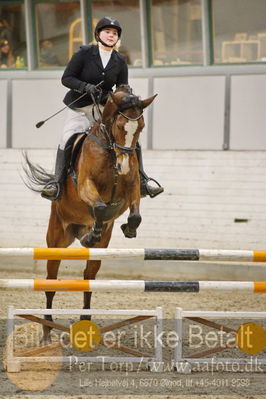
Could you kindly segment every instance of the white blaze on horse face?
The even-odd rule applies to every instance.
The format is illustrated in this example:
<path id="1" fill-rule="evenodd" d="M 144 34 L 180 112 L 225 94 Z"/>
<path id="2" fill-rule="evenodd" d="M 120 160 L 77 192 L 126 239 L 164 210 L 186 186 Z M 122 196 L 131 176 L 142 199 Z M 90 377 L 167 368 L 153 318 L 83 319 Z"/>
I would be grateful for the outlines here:
<path id="1" fill-rule="evenodd" d="M 138 127 L 138 121 L 130 121 L 130 120 L 124 125 L 124 129 L 126 132 L 125 138 L 125 142 L 124 146 L 129 147 L 131 147 L 133 139 Z M 120 170 L 120 174 L 127 174 L 129 171 L 130 170 L 129 165 L 129 158 L 128 154 L 124 154 L 123 153 L 121 162 L 119 162 L 120 164 L 121 169 Z"/>
<path id="2" fill-rule="evenodd" d="M 127 132 L 125 136 L 125 145 L 126 147 L 130 147 L 132 143 L 133 139 L 138 127 L 138 121 L 132 121 L 130 120 L 125 124 L 124 129 Z"/>

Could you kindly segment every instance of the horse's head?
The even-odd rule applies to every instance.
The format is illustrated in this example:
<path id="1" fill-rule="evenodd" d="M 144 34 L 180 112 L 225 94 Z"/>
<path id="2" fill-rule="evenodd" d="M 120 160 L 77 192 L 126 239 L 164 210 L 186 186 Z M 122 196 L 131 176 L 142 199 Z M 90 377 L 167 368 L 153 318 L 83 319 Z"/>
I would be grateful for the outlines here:
<path id="1" fill-rule="evenodd" d="M 108 128 L 108 129 L 112 134 L 114 142 L 119 146 L 129 148 L 127 149 L 134 148 L 141 132 L 144 126 L 143 110 L 152 103 L 157 94 L 142 101 L 138 96 L 134 95 L 131 88 L 127 85 L 120 85 L 113 94 L 111 93 L 103 112 L 103 122 Z"/>
<path id="2" fill-rule="evenodd" d="M 114 144 L 114 148 L 116 153 L 117 162 L 117 166 L 120 174 L 127 174 L 129 171 L 129 155 L 134 153 L 133 151 L 136 147 L 139 136 L 144 126 L 143 110 L 149 105 L 150 105 L 156 96 L 155 95 L 144 100 L 141 100 L 138 96 L 134 95 L 131 88 L 127 85 L 119 86 L 114 93 L 111 93 L 103 111 L 103 115 L 102 122 L 105 124 Z"/>

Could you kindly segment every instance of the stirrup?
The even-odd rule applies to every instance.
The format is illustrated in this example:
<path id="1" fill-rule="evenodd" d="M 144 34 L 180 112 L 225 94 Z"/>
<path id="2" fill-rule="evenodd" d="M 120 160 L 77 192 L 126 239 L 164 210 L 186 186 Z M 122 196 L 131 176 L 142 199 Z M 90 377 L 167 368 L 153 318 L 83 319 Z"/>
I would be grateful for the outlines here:
<path id="1" fill-rule="evenodd" d="M 58 200 L 60 197 L 61 192 L 61 188 L 60 183 L 55 181 L 50 181 L 52 182 L 48 182 L 46 185 L 45 184 L 41 193 L 41 196 L 46 199 L 53 201 Z M 56 194 L 54 194 L 50 196 L 44 192 L 48 187 L 49 190 L 49 186 L 56 187 Z"/>
<path id="2" fill-rule="evenodd" d="M 145 178 L 142 174 L 141 189 L 141 195 L 146 196 L 147 194 L 152 198 L 156 197 L 158 195 L 164 191 L 164 189 L 160 184 L 158 181 L 153 178 L 149 177 L 146 174 Z M 150 181 L 153 181 L 158 187 L 149 186 L 148 182 Z M 153 188 L 154 189 L 158 191 L 155 193 L 152 192 Z M 144 191 L 143 189 L 147 190 L 146 191 L 146 193 L 142 192 Z"/>

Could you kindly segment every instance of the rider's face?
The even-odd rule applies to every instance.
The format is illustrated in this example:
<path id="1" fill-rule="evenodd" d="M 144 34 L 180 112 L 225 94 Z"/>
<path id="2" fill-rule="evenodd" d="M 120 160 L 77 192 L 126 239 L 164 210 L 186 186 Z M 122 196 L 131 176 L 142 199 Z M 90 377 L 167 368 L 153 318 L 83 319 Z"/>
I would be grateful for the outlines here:
<path id="1" fill-rule="evenodd" d="M 101 31 L 99 35 L 99 36 L 102 41 L 110 46 L 115 45 L 118 39 L 118 31 L 114 28 L 106 28 L 102 30 Z"/>

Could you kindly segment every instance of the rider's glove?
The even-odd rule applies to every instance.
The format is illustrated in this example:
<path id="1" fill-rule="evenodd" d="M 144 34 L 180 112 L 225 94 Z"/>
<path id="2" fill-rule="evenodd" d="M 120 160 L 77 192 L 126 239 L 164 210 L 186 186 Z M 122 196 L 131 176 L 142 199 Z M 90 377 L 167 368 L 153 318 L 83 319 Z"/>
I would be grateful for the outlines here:
<path id="1" fill-rule="evenodd" d="M 91 94 L 95 96 L 98 94 L 99 94 L 99 90 L 95 85 L 88 83 L 87 83 L 84 89 L 84 93 L 85 91 L 88 95 L 92 95 Z"/>

